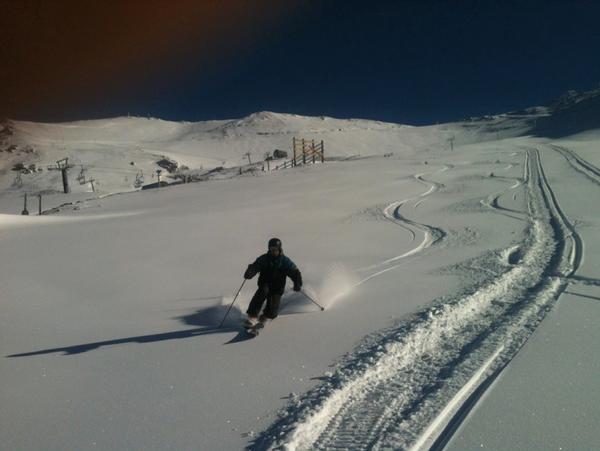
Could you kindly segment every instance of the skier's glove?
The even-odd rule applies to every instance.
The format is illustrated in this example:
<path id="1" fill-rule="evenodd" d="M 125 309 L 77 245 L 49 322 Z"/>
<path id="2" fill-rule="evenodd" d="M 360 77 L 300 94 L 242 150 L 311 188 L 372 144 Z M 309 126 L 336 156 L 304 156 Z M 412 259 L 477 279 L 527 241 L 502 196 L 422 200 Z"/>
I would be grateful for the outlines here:
<path id="1" fill-rule="evenodd" d="M 244 274 L 244 278 L 247 279 L 251 279 L 255 276 L 257 272 L 252 266 L 253 265 L 249 265 L 247 269 Z"/>
<path id="2" fill-rule="evenodd" d="M 302 286 L 299 284 L 294 284 L 293 290 L 296 292 L 299 292 L 301 290 Z"/>

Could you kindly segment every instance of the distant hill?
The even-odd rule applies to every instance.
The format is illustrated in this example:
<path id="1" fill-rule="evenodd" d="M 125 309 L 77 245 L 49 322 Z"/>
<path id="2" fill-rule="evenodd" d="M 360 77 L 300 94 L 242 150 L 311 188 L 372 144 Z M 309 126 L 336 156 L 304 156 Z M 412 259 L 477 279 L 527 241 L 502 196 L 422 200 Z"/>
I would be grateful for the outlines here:
<path id="1" fill-rule="evenodd" d="M 124 192 L 141 188 L 140 176 L 145 184 L 157 182 L 156 171 L 166 169 L 163 180 L 178 174 L 171 174 L 173 167 L 193 171 L 196 176 L 206 170 L 206 174 L 214 174 L 216 168 L 232 169 L 252 163 L 262 162 L 277 149 L 291 152 L 292 138 L 325 141 L 326 156 L 340 158 L 359 155 L 381 155 L 396 151 L 411 153 L 427 147 L 447 145 L 447 139 L 451 134 L 447 127 L 418 128 L 404 125 L 359 119 L 337 119 L 323 116 L 311 117 L 262 111 L 240 119 L 194 122 L 174 122 L 151 118 L 124 117 L 64 123 L 41 123 L 5 120 L 0 126 L 0 192 L 35 192 L 61 189 L 57 173 L 48 171 L 59 160 L 69 158 L 71 178 L 76 178 L 84 183 L 72 183 L 73 192 L 90 190 L 92 186 L 83 182 L 92 178 L 96 180 L 95 187 L 100 193 Z M 34 164 L 39 171 L 24 173 L 16 184 L 16 175 L 12 170 L 17 165 L 28 167 Z M 230 175 L 236 171 L 222 171 Z"/>
<path id="2" fill-rule="evenodd" d="M 570 91 L 557 99 L 549 105 L 549 114 L 539 120 L 532 131 L 534 135 L 556 139 L 576 134 L 600 129 L 600 89 L 597 89 L 584 92 Z"/>
<path id="3" fill-rule="evenodd" d="M 60 190 L 59 172 L 47 170 L 65 157 L 73 167 L 70 172 L 73 192 L 85 192 L 92 188 L 86 181 L 93 178 L 96 182 L 94 187 L 100 194 L 139 190 L 143 183 L 157 183 L 156 171 L 168 168 L 161 181 L 168 180 L 176 166 L 178 172 L 189 170 L 197 174 L 211 174 L 226 169 L 222 174 L 235 175 L 234 168 L 262 161 L 276 149 L 290 151 L 292 137 L 325 141 L 326 157 L 342 158 L 360 155 L 388 155 L 395 152 L 409 155 L 435 148 L 447 148 L 451 140 L 456 145 L 528 135 L 551 138 L 558 138 L 592 130 L 600 129 L 600 89 L 579 93 L 571 90 L 547 106 L 534 107 L 498 115 L 471 118 L 461 122 L 419 127 L 362 119 L 340 119 L 323 116 L 313 117 L 263 111 L 238 119 L 194 122 L 174 122 L 153 118 L 123 117 L 62 123 L 40 123 L 6 120 L 0 121 L 0 193 L 23 192 L 31 193 Z M 17 176 L 14 167 L 35 168 Z"/>

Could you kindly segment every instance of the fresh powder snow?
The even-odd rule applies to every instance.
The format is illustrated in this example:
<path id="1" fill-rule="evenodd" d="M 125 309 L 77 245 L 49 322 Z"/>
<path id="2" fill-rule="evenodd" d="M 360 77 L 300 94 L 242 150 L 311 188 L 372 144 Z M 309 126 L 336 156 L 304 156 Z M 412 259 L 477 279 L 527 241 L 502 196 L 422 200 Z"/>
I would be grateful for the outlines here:
<path id="1" fill-rule="evenodd" d="M 421 128 L 373 121 L 259 112 L 241 119 L 186 124 L 134 117 L 56 124 L 7 121 L 0 126 L 0 272 L 2 276 L 0 314 L 0 448 L 13 450 L 374 449 L 593 449 L 600 439 L 595 423 L 600 397 L 597 381 L 600 307 L 600 209 L 600 122 L 589 115 L 598 109 L 600 92 L 590 91 L 541 108 Z M 326 308 L 323 312 L 302 293 L 285 292 L 279 316 L 257 338 L 249 338 L 241 324 L 257 280 L 246 281 L 222 327 L 218 328 L 241 285 L 245 267 L 266 250 L 267 240 L 275 235 L 283 241 L 283 250 L 302 270 L 305 292 Z M 277 149 L 292 153 L 292 137 L 325 143 L 325 162 L 274 170 L 279 160 L 264 160 Z M 65 195 L 56 162 L 68 158 L 71 192 Z M 167 187 L 140 189 L 158 182 L 158 170 Z M 21 215 L 27 193 L 29 215 Z M 573 127 L 573 117 L 586 127 Z"/>

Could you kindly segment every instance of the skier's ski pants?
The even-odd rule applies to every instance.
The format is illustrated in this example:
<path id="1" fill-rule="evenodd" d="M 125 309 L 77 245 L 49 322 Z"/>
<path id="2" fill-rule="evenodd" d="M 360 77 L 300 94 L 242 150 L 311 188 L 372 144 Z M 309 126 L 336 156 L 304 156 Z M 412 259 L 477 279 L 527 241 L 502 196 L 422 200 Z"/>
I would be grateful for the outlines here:
<path id="1" fill-rule="evenodd" d="M 263 314 L 267 317 L 273 319 L 277 317 L 281 298 L 281 294 L 272 293 L 267 285 L 263 285 L 258 288 L 251 301 L 247 310 L 248 316 L 257 317 L 261 311 L 264 301 L 267 301 Z"/>

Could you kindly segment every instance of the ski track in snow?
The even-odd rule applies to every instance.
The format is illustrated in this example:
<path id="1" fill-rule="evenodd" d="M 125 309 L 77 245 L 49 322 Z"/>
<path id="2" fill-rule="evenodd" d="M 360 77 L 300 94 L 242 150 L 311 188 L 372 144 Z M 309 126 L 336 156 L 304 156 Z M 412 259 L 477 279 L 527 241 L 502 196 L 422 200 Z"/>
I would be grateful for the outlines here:
<path id="1" fill-rule="evenodd" d="M 528 207 L 526 233 L 523 242 L 506 250 L 503 256 L 517 255 L 515 262 L 501 260 L 490 262 L 504 271 L 490 282 L 461 295 L 441 299 L 397 325 L 368 337 L 324 383 L 291 402 L 274 424 L 255 439 L 248 449 L 324 450 L 345 449 L 442 449 L 466 415 L 493 380 L 521 348 L 552 306 L 581 262 L 583 243 L 561 209 L 547 181 L 537 149 L 526 149 L 524 175 Z M 402 202 L 387 208 L 396 213 Z"/>
<path id="2" fill-rule="evenodd" d="M 526 219 L 526 212 L 523 212 L 516 210 L 504 207 L 499 204 L 499 200 L 501 196 L 505 194 L 508 191 L 505 189 L 498 192 L 491 194 L 484 199 L 480 201 L 481 204 L 498 212 L 517 220 L 522 220 Z M 515 180 L 515 182 L 508 190 L 513 190 L 519 188 L 522 184 L 521 180 Z M 516 192 L 513 196 L 513 200 L 516 200 Z"/>
<path id="3" fill-rule="evenodd" d="M 383 210 L 383 214 L 388 220 L 409 231 L 411 235 L 411 241 L 414 241 L 418 232 L 423 234 L 423 239 L 416 247 L 402 254 L 373 265 L 356 270 L 359 272 L 376 271 L 357 282 L 354 286 L 358 286 L 378 276 L 388 272 L 400 266 L 398 262 L 421 252 L 435 243 L 445 236 L 445 232 L 441 229 L 428 225 L 419 223 L 406 218 L 400 214 L 401 207 L 411 202 L 417 201 L 414 205 L 415 209 L 424 202 L 425 197 L 439 190 L 443 185 L 438 183 L 425 180 L 424 176 L 428 174 L 434 174 L 444 172 L 451 169 L 452 165 L 444 165 L 440 170 L 430 173 L 422 173 L 413 175 L 413 178 L 428 187 L 426 191 L 416 196 L 390 204 Z"/>
<path id="4" fill-rule="evenodd" d="M 562 155 L 566 160 L 574 169 L 588 178 L 595 184 L 600 185 L 600 169 L 582 158 L 573 151 L 564 147 L 555 145 L 550 145 L 549 147 Z"/>

